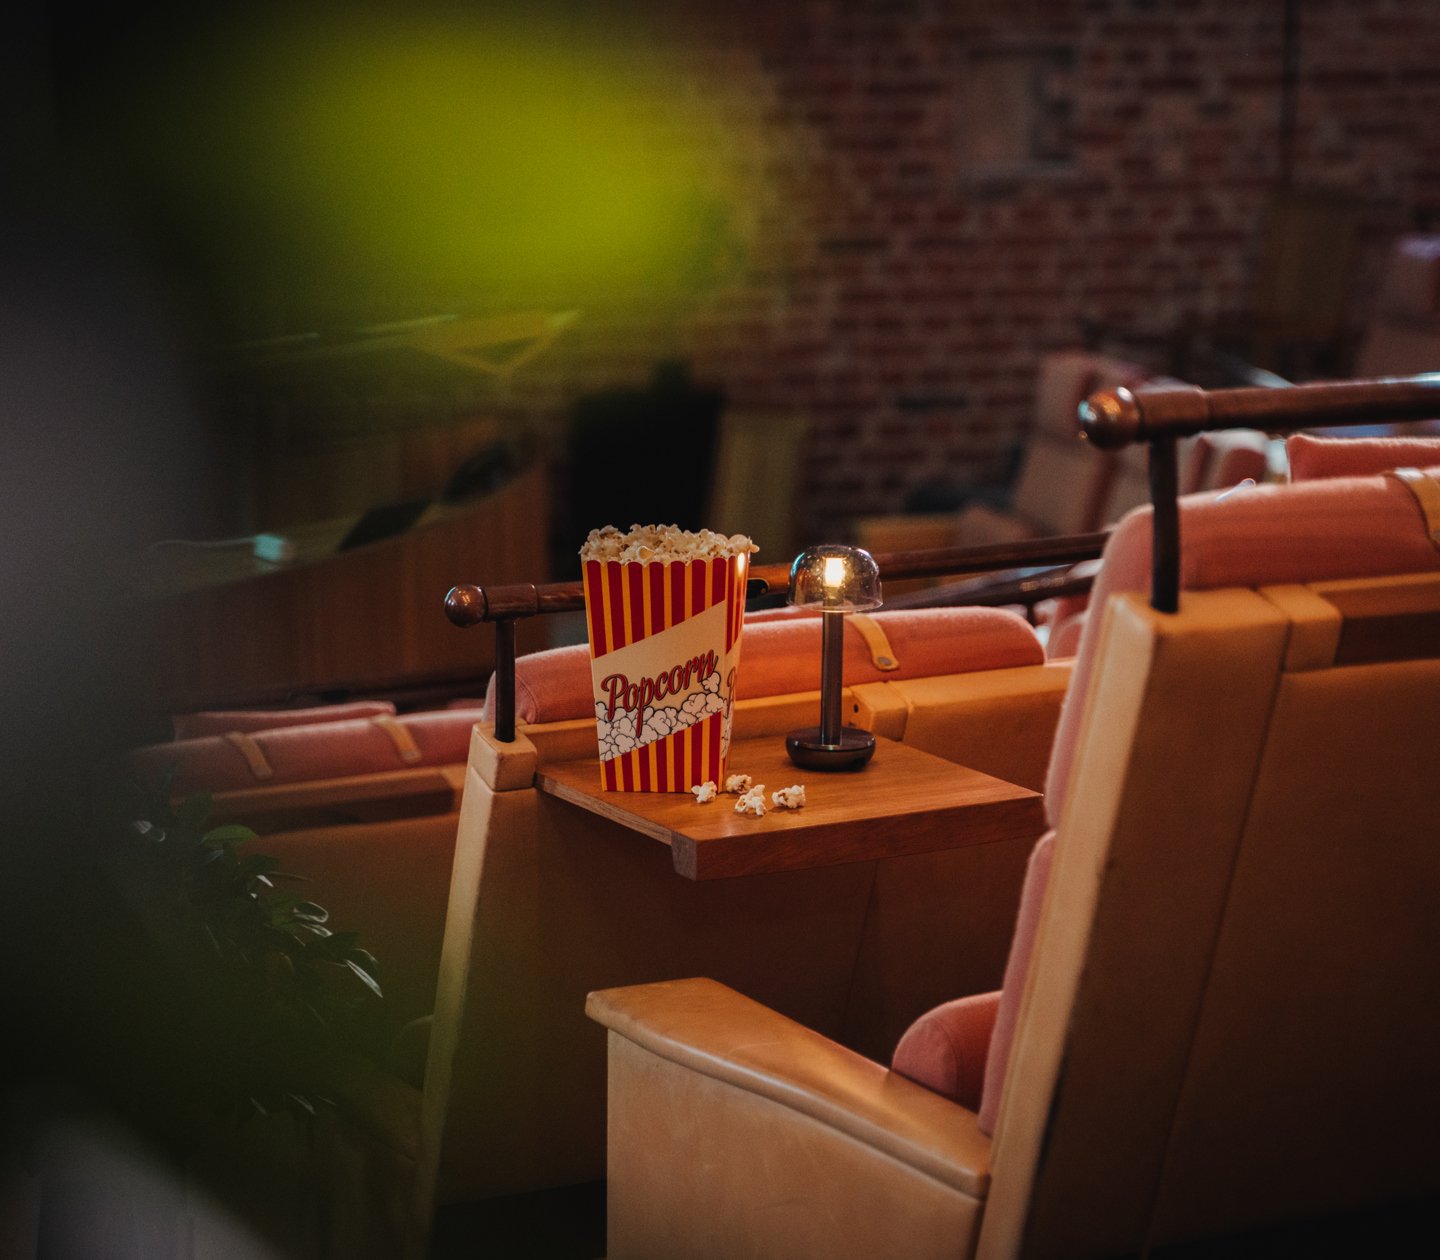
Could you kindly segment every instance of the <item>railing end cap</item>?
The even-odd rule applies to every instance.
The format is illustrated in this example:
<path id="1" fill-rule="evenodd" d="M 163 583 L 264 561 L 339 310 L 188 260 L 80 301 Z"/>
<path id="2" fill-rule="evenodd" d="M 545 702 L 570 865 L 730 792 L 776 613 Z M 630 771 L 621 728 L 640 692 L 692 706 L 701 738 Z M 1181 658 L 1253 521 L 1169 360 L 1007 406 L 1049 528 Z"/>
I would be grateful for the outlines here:
<path id="1" fill-rule="evenodd" d="M 473 585 L 458 585 L 451 588 L 444 599 L 445 611 L 448 618 L 456 627 L 466 628 L 484 621 L 487 615 L 487 600 L 483 589 Z"/>

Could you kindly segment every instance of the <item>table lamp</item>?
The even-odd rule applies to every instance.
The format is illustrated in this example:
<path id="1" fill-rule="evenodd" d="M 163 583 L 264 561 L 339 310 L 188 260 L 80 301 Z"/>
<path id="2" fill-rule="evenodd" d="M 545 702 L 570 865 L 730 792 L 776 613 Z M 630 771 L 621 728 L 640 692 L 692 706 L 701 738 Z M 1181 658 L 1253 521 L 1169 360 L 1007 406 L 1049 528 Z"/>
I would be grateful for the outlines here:
<path id="1" fill-rule="evenodd" d="M 871 554 L 857 547 L 824 545 L 805 550 L 797 556 L 790 571 L 788 603 L 801 607 L 819 607 L 822 611 L 821 700 L 820 725 L 791 731 L 785 739 L 789 759 L 802 768 L 822 771 L 855 769 L 865 764 L 874 753 L 875 741 L 871 733 L 841 724 L 844 614 L 874 609 L 882 603 L 879 570 Z"/>

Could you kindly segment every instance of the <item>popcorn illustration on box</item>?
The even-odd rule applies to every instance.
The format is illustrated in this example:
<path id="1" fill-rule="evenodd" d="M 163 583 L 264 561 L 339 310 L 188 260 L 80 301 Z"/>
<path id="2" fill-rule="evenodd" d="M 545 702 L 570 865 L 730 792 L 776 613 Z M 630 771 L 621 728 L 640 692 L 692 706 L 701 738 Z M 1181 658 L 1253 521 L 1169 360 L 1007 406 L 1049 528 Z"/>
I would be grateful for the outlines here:
<path id="1" fill-rule="evenodd" d="M 581 550 L 602 784 L 607 790 L 685 792 L 708 781 L 724 781 L 750 553 L 757 549 L 748 538 L 662 526 L 635 526 L 626 534 L 611 526 L 591 532 Z"/>

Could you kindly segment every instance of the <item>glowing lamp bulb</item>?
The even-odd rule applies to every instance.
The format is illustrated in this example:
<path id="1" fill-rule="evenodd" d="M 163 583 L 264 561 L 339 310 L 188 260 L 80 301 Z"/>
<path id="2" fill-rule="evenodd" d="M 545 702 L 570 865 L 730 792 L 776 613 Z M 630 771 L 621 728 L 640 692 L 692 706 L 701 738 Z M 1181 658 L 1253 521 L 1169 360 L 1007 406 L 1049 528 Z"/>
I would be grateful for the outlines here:
<path id="1" fill-rule="evenodd" d="M 827 592 L 833 593 L 838 592 L 845 582 L 847 573 L 845 558 L 837 556 L 828 556 L 824 558 L 823 576 L 822 580 Z"/>

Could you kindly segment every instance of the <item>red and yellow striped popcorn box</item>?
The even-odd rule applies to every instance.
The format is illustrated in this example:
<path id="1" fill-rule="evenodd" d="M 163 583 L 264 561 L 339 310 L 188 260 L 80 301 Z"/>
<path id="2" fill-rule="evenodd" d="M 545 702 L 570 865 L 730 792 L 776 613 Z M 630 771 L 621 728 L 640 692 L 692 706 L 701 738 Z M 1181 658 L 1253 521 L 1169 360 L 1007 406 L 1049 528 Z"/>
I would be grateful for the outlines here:
<path id="1" fill-rule="evenodd" d="M 665 559 L 666 549 L 645 548 L 657 556 L 647 560 L 596 559 L 582 552 L 602 788 L 626 791 L 683 792 L 708 780 L 723 784 L 729 744 L 735 680 L 738 668 L 750 545 L 748 539 L 738 539 L 745 547 L 737 553 L 690 559 Z"/>

